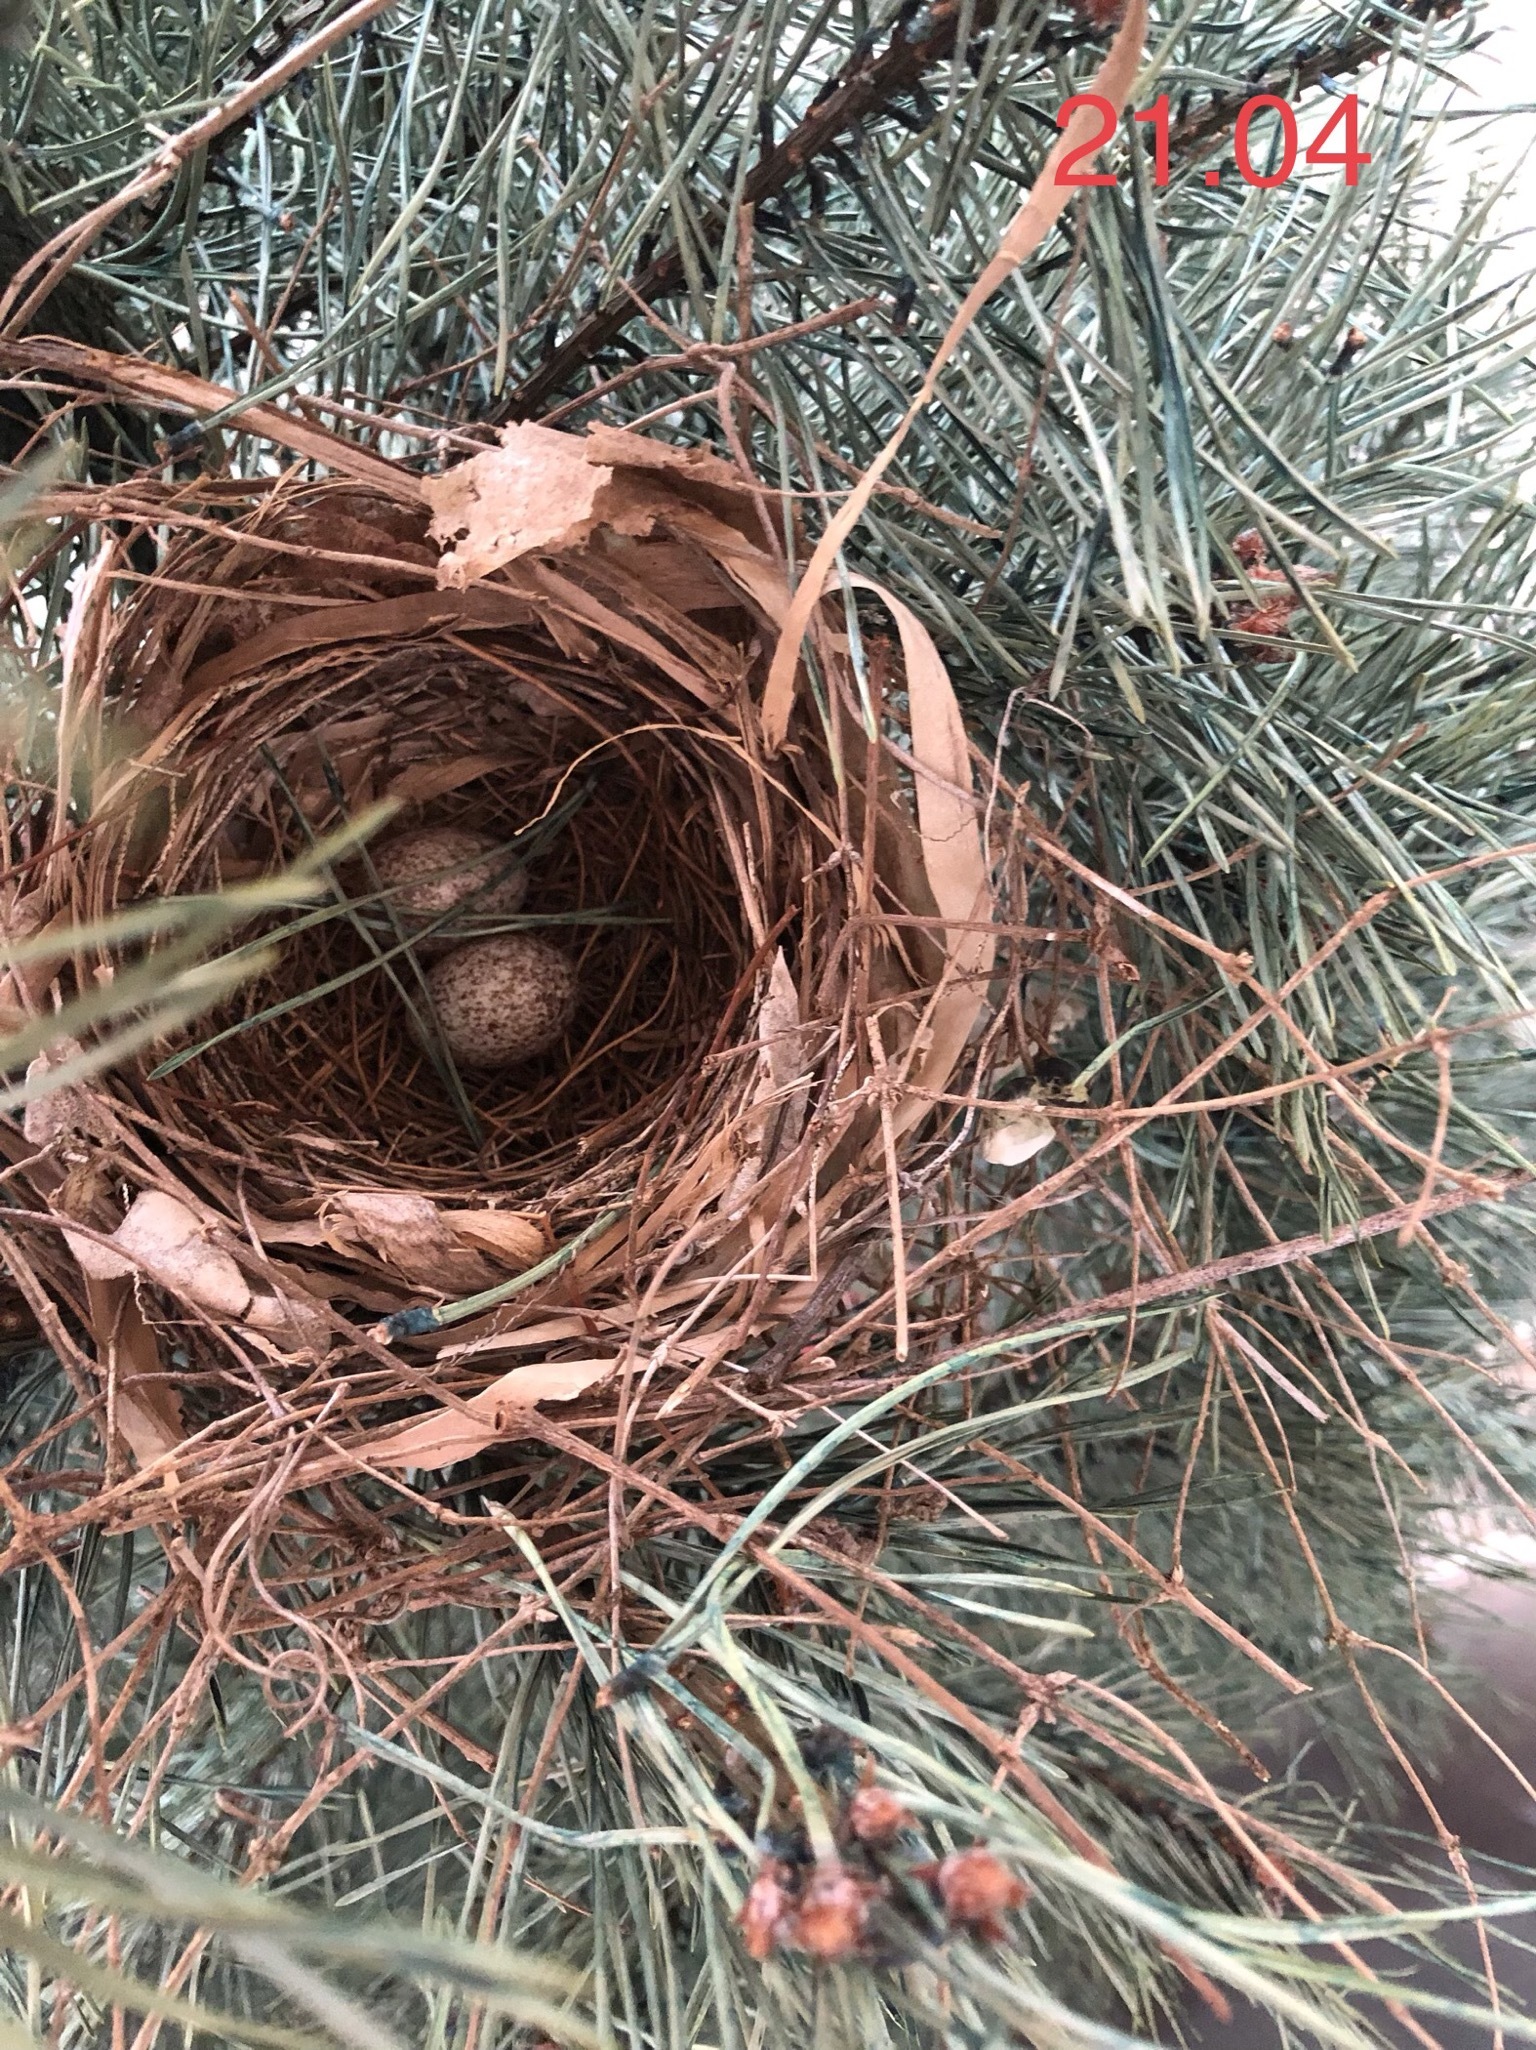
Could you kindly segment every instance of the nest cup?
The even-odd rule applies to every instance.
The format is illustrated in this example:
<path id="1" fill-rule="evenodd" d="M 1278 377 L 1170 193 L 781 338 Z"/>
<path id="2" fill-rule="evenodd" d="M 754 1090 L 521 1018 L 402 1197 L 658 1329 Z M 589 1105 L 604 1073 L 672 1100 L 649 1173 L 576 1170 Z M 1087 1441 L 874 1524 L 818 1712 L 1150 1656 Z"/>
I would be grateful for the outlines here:
<path id="1" fill-rule="evenodd" d="M 281 909 L 239 940 L 269 942 L 267 962 L 218 1010 L 94 1084 L 124 1189 L 172 1186 L 203 1240 L 237 1257 L 251 1282 L 322 1313 L 290 1324 L 283 1343 L 300 1354 L 344 1342 L 345 1320 L 487 1288 L 588 1234 L 558 1286 L 600 1307 L 671 1279 L 673 1305 L 719 1299 L 703 1326 L 759 1330 L 806 1298 L 816 1236 L 889 1179 L 889 1154 L 926 1123 L 977 1019 L 991 958 L 985 870 L 963 731 L 932 642 L 906 613 L 861 678 L 830 606 L 812 634 L 821 709 L 803 686 L 786 747 L 765 755 L 756 706 L 792 589 L 755 488 L 718 460 L 605 430 L 580 437 L 520 426 L 496 449 L 427 480 L 369 459 L 367 478 L 279 484 L 223 525 L 174 534 L 157 576 L 114 608 L 109 575 L 87 576 L 72 645 L 91 665 L 78 690 L 116 739 L 98 748 L 85 834 L 48 868 L 46 917 L 97 918 L 139 898 L 207 893 L 281 871 L 382 802 L 397 808 L 376 845 L 418 827 L 461 827 L 492 836 L 526 860 L 529 887 L 512 926 L 538 930 L 575 968 L 579 1005 L 564 1039 L 530 1062 L 446 1076 L 411 1024 L 411 954 L 380 967 L 379 901 L 366 848 L 335 863 L 331 895 Z M 504 1332 L 548 1300 L 538 1288 L 471 1329 Z M 227 1307 L 220 1318 L 235 1343 L 250 1321 Z M 177 1292 L 165 1261 L 148 1278 Z"/>
<path id="2" fill-rule="evenodd" d="M 138 607 L 129 715 L 144 720 L 169 665 L 186 668 L 182 699 L 153 748 L 166 780 L 162 815 L 130 850 L 108 843 L 95 851 L 103 908 L 126 890 L 195 895 L 282 869 L 383 800 L 400 807 L 375 844 L 449 824 L 515 845 L 552 812 L 570 812 L 529 858 L 530 888 L 512 928 L 532 926 L 571 961 L 582 994 L 571 1030 L 538 1059 L 464 1076 L 472 1127 L 410 1027 L 422 989 L 407 957 L 376 967 L 391 942 L 365 852 L 335 866 L 343 909 L 276 943 L 276 963 L 188 1036 L 206 1049 L 172 1068 L 163 1056 L 133 1076 L 134 1094 L 166 1129 L 240 1156 L 263 1205 L 279 1216 L 343 1186 L 404 1187 L 453 1202 L 548 1199 L 551 1190 L 609 1162 L 662 1115 L 680 1077 L 695 1070 L 753 953 L 749 926 L 720 836 L 718 808 L 731 802 L 732 764 L 648 665 L 567 653 L 537 625 L 469 628 L 430 597 L 437 559 L 425 527 L 347 487 L 320 487 L 264 508 L 254 526 L 302 554 L 255 557 L 238 536 L 196 542 L 166 563 L 166 579 L 229 591 L 228 603 L 208 605 L 183 591 Z M 332 639 L 331 615 L 360 605 L 430 615 L 417 631 Z M 384 558 L 343 581 L 321 556 L 349 547 Z M 296 636 L 292 605 L 309 600 L 308 634 Z"/>

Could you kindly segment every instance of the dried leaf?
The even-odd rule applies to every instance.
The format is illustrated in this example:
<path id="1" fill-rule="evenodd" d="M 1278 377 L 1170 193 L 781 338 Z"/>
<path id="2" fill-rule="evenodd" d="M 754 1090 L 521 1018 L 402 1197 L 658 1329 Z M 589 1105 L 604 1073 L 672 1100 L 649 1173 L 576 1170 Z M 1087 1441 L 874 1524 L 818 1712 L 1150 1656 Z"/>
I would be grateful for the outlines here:
<path id="1" fill-rule="evenodd" d="M 331 1343 L 331 1318 L 316 1304 L 282 1294 L 253 1296 L 243 1321 L 246 1325 L 273 1337 L 284 1352 L 305 1355 L 315 1359 L 323 1358 Z"/>
<path id="2" fill-rule="evenodd" d="M 737 494 L 750 495 L 754 488 L 737 470 L 720 457 L 703 448 L 674 446 L 631 430 L 594 424 L 587 429 L 584 446 L 587 461 L 630 470 L 660 472 L 682 481 L 694 482 Z"/>
<path id="3" fill-rule="evenodd" d="M 532 1364 L 514 1368 L 468 1402 L 468 1412 L 444 1410 L 362 1443 L 360 1454 L 373 1467 L 441 1469 L 471 1457 L 499 1441 L 518 1436 L 518 1415 L 542 1402 L 571 1400 L 607 1379 L 615 1369 L 613 1359 L 587 1360 Z"/>
<path id="4" fill-rule="evenodd" d="M 895 618 L 901 641 L 908 695 L 916 801 L 926 874 L 940 915 L 956 921 L 985 920 L 990 914 L 990 884 L 982 841 L 966 731 L 951 680 L 930 634 L 916 615 L 890 592 L 860 576 L 853 582 L 877 595 Z M 990 952 L 993 936 L 984 934 L 970 938 Z M 951 949 L 963 942 L 952 935 Z"/>
<path id="5" fill-rule="evenodd" d="M 529 605 L 514 593 L 496 586 L 478 586 L 463 592 L 428 590 L 350 604 L 318 604 L 297 614 L 287 614 L 274 625 L 241 641 L 235 647 L 199 666 L 186 681 L 183 697 L 183 714 L 170 734 L 179 734 L 185 724 L 186 702 L 197 696 L 217 694 L 229 684 L 286 656 L 309 656 L 326 647 L 369 639 L 394 640 L 443 628 L 466 630 L 528 624 L 532 616 Z"/>
<path id="6" fill-rule="evenodd" d="M 164 1374 L 156 1337 L 139 1307 L 131 1282 L 86 1276 L 88 1317 L 109 1382 L 108 1416 L 116 1435 L 127 1447 L 137 1467 L 143 1469 L 177 1450 L 186 1433 L 179 1395 Z"/>
<path id="7" fill-rule="evenodd" d="M 609 558 L 639 578 L 652 593 L 676 611 L 686 615 L 739 607 L 741 598 L 719 571 L 703 558 L 697 548 L 675 541 L 658 540 L 636 541 L 614 542 Z"/>
<path id="8" fill-rule="evenodd" d="M 447 1212 L 447 1222 L 456 1233 L 475 1247 L 488 1250 L 499 1262 L 518 1272 L 553 1250 L 553 1243 L 547 1231 L 536 1218 L 516 1212 L 489 1209 Z"/>
<path id="9" fill-rule="evenodd" d="M 1091 86 L 1048 156 L 1032 188 L 1003 235 L 997 251 L 967 295 L 932 358 L 919 389 L 897 427 L 823 533 L 797 590 L 772 660 L 761 712 L 765 745 L 771 753 L 783 744 L 793 706 L 801 646 L 815 608 L 835 571 L 838 556 L 915 421 L 934 395 L 943 370 L 991 295 L 1044 240 L 1072 189 L 1056 180 L 1066 153 L 1082 149 L 1099 117 L 1087 104 L 1096 96 L 1109 100 L 1119 117 L 1139 66 L 1147 28 L 1147 0 L 1129 0 L 1125 19 Z"/>
<path id="10" fill-rule="evenodd" d="M 385 798 L 401 803 L 426 802 L 458 789 L 467 783 L 500 769 L 512 767 L 509 757 L 493 754 L 478 754 L 445 760 L 430 760 L 414 764 L 392 779 L 384 793 Z"/>
<path id="11" fill-rule="evenodd" d="M 768 1159 L 770 1133 L 776 1134 L 775 1154 L 798 1138 L 809 1085 L 789 1094 L 805 1066 L 798 991 L 781 949 L 775 949 L 769 966 L 764 992 L 759 1002 L 752 1037 L 758 1041 L 757 1075 L 752 1106 L 734 1130 L 724 1135 L 715 1149 L 722 1161 L 734 1163 L 734 1171 L 720 1199 L 720 1209 L 729 1222 L 737 1219 L 762 1176 Z"/>
<path id="12" fill-rule="evenodd" d="M 713 632 L 676 605 L 666 591 L 652 581 L 650 563 L 630 564 L 620 553 L 607 549 L 584 554 L 576 578 L 581 588 L 617 610 L 621 616 L 643 621 L 654 633 L 691 662 L 718 691 L 744 683 L 749 665 L 738 641 Z M 733 601 L 723 585 L 717 584 L 716 604 L 731 605 Z M 644 544 L 649 555 L 653 544 Z"/>
<path id="13" fill-rule="evenodd" d="M 90 1279 L 108 1280 L 134 1276 L 139 1271 L 131 1259 L 114 1251 L 107 1245 L 66 1229 L 63 1236 L 83 1273 Z"/>
<path id="14" fill-rule="evenodd" d="M 271 1220 L 250 1214 L 250 1222 L 261 1245 L 282 1244 L 309 1247 L 329 1246 L 331 1242 L 325 1226 L 316 1219 Z"/>
<path id="15" fill-rule="evenodd" d="M 869 580 L 856 576 L 854 583 L 877 594 L 895 619 L 902 646 L 908 693 L 915 791 L 924 869 L 937 910 L 945 920 L 946 985 L 937 997 L 928 1022 L 928 1044 L 910 1077 L 915 1093 L 894 1115 L 898 1134 L 928 1116 L 932 1094 L 945 1086 L 981 1013 L 996 952 L 991 888 L 965 729 L 950 677 L 926 627 L 897 597 Z"/>
<path id="16" fill-rule="evenodd" d="M 170 1292 L 217 1317 L 237 1319 L 245 1314 L 253 1295 L 248 1281 L 232 1257 L 210 1244 L 200 1220 L 189 1207 L 162 1191 L 150 1190 L 137 1196 L 112 1239 L 131 1263 L 130 1271 L 141 1270 Z"/>
<path id="17" fill-rule="evenodd" d="M 438 567 L 439 586 L 461 588 L 531 551 L 565 549 L 585 538 L 601 522 L 600 501 L 614 471 L 591 460 L 580 438 L 522 421 L 501 430 L 500 447 L 456 465 L 439 476 L 422 479 L 422 490 L 433 513 L 430 536 L 449 547 Z"/>
<path id="18" fill-rule="evenodd" d="M 106 1104 L 85 1084 L 76 1082 L 34 1097 L 24 1106 L 23 1133 L 28 1143 L 41 1149 L 58 1144 L 88 1140 L 109 1140 L 115 1135 L 115 1120 Z M 65 1036 L 36 1056 L 26 1070 L 26 1081 L 29 1088 L 54 1069 L 82 1056 L 83 1050 L 78 1041 Z"/>
<path id="19" fill-rule="evenodd" d="M 633 650 L 704 703 L 713 707 L 721 700 L 721 688 L 692 664 L 683 660 L 634 619 L 602 603 L 596 596 L 544 564 L 533 564 L 527 573 L 538 587 L 542 601 L 541 618 L 552 631 L 559 613 L 580 627 L 589 627 L 608 641 Z"/>
<path id="20" fill-rule="evenodd" d="M 337 1252 L 352 1252 L 361 1242 L 386 1266 L 417 1287 L 447 1295 L 469 1293 L 492 1284 L 499 1276 L 482 1258 L 465 1246 L 433 1201 L 417 1195 L 370 1190 L 342 1192 L 329 1200 L 322 1215 L 328 1241 Z"/>
<path id="21" fill-rule="evenodd" d="M 794 599 L 782 567 L 730 525 L 698 506 L 682 506 L 668 511 L 667 526 L 697 542 L 719 569 L 774 627 L 783 625 Z"/>
<path id="22" fill-rule="evenodd" d="M 803 1043 L 798 989 L 781 949 L 775 949 L 770 966 L 768 989 L 759 1012 L 758 1037 L 762 1042 L 770 1083 L 775 1090 L 785 1089 L 800 1075 L 803 1064 Z"/>

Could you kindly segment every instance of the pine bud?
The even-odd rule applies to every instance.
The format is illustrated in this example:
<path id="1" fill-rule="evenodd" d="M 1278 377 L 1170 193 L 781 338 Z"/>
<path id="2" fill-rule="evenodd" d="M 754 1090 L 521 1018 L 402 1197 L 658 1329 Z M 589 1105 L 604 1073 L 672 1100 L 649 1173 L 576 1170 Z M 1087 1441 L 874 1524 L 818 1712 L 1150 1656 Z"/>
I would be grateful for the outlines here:
<path id="1" fill-rule="evenodd" d="M 1024 1905 L 1031 1890 L 986 1847 L 976 1846 L 945 1858 L 933 1872 L 933 1880 L 949 1922 L 991 1942 L 1003 1941 L 1007 1933 L 999 1917 Z"/>
<path id="2" fill-rule="evenodd" d="M 853 1877 L 836 1861 L 819 1866 L 805 1889 L 793 1918 L 790 1940 L 793 1946 L 829 1963 L 856 1955 L 867 1927 L 869 1900 L 878 1889 Z"/>
<path id="3" fill-rule="evenodd" d="M 790 1901 L 785 1886 L 786 1868 L 779 1860 L 771 1859 L 764 1862 L 751 1884 L 738 1917 L 746 1949 L 751 1957 L 760 1962 L 765 1961 L 785 1938 Z"/>
<path id="4" fill-rule="evenodd" d="M 912 1822 L 911 1814 L 902 1802 L 887 1789 L 868 1783 L 859 1787 L 849 1802 L 846 1816 L 848 1827 L 854 1838 L 863 1843 L 882 1844 L 890 1841 Z"/>

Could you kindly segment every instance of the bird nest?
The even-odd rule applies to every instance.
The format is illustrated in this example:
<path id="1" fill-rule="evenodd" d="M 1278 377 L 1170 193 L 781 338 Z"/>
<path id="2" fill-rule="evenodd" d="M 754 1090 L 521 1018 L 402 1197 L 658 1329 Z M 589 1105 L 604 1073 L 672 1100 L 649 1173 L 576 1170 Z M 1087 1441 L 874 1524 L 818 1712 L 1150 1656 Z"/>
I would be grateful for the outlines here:
<path id="1" fill-rule="evenodd" d="M 841 1248 L 898 1229 L 902 1164 L 948 1089 L 978 1023 L 993 955 L 986 863 L 964 732 L 942 664 L 917 620 L 886 598 L 896 631 L 862 637 L 841 586 L 813 623 L 786 743 L 767 749 L 757 707 L 792 594 L 777 503 L 723 461 L 609 430 L 576 437 L 525 425 L 485 452 L 429 478 L 369 458 L 320 483 L 284 477 L 225 517 L 171 515 L 157 573 L 121 600 L 115 543 L 80 582 L 68 646 L 59 751 L 74 780 L 11 915 L 27 929 L 75 934 L 71 966 L 11 970 L 13 1010 L 133 988 L 164 937 L 125 947 L 113 919 L 223 897 L 244 919 L 212 967 L 163 956 L 188 1017 L 92 1078 L 35 1097 L 18 1157 L 38 1204 L 61 1220 L 32 1281 L 92 1333 L 83 1370 L 111 1378 L 118 1430 L 140 1463 L 184 1462 L 186 1436 L 239 1396 L 352 1365 L 370 1394 L 339 1418 L 372 1462 L 442 1466 L 507 1434 L 519 1405 L 583 1395 L 644 1350 L 660 1401 L 704 1387 L 724 1356 L 803 1310 Z M 437 955 L 530 929 L 574 977 L 575 1005 L 553 1042 L 501 1066 L 456 1058 L 432 985 Z M 521 904 L 498 916 L 494 894 L 424 931 L 381 877 L 388 848 L 447 829 L 476 833 L 527 875 Z M 378 1403 L 422 1393 L 421 1366 L 452 1362 L 449 1400 L 404 1423 Z M 31 1088 L 70 1079 L 68 1045 L 39 1057 Z M 476 971 L 468 977 L 494 1011 L 507 994 Z M 224 993 L 193 1017 L 199 975 Z"/>

